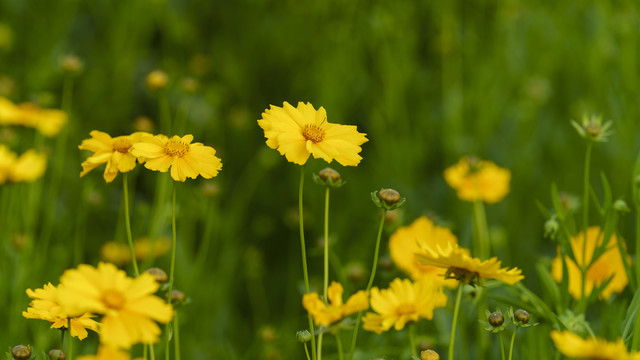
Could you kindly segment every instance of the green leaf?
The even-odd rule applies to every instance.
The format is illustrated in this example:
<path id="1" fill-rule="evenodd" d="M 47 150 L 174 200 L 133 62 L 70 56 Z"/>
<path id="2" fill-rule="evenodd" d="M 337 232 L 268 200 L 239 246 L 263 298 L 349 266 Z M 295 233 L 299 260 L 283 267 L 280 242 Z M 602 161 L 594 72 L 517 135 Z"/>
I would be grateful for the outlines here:
<path id="1" fill-rule="evenodd" d="M 622 336 L 623 340 L 628 347 L 630 347 L 634 329 L 636 317 L 637 312 L 640 305 L 640 290 L 637 290 L 627 310 L 626 316 L 622 323 Z"/>
<path id="2" fill-rule="evenodd" d="M 604 195 L 603 207 L 605 211 L 609 209 L 611 207 L 612 203 L 612 193 L 611 189 L 610 184 L 606 176 L 602 171 L 600 174 L 603 189 Z"/>
<path id="3" fill-rule="evenodd" d="M 544 289 L 551 299 L 551 303 L 555 304 L 558 307 L 560 307 L 561 303 L 561 297 L 559 288 L 557 283 L 553 279 L 546 265 L 538 261 L 535 266 L 536 270 L 541 281 Z M 557 312 L 560 312 L 560 308 L 555 308 Z"/>

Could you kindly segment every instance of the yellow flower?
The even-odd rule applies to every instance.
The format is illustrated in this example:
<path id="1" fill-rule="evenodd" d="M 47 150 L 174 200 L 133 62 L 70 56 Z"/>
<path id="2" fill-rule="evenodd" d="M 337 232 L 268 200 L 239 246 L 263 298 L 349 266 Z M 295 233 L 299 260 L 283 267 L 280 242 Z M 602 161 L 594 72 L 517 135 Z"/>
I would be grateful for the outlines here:
<path id="1" fill-rule="evenodd" d="M 106 182 L 112 182 L 119 172 L 127 172 L 133 170 L 136 164 L 136 157 L 129 152 L 131 148 L 135 143 L 139 142 L 141 137 L 148 134 L 141 132 L 137 132 L 130 135 L 120 136 L 112 138 L 109 134 L 95 130 L 90 132 L 91 138 L 83 140 L 78 149 L 91 151 L 95 153 L 82 163 L 83 170 L 80 174 L 81 177 L 102 164 L 106 164 L 105 170 L 103 176 Z M 142 162 L 143 159 L 138 158 L 138 162 Z"/>
<path id="2" fill-rule="evenodd" d="M 43 109 L 32 103 L 27 103 L 16 105 L 6 98 L 0 97 L 0 124 L 9 125 L 20 125 L 35 128 L 46 137 L 52 137 L 58 134 L 67 121 L 67 115 L 64 111 L 53 109 Z"/>
<path id="3" fill-rule="evenodd" d="M 134 252 L 137 260 L 143 260 L 147 258 L 157 258 L 167 253 L 171 247 L 171 241 L 166 237 L 161 237 L 155 240 L 153 240 L 146 236 L 135 239 L 134 244 Z M 105 261 L 122 265 L 129 263 L 131 260 L 131 254 L 128 244 L 113 241 L 105 242 L 101 249 L 101 259 Z"/>
<path id="4" fill-rule="evenodd" d="M 9 175 L 10 180 L 14 182 L 33 182 L 42 176 L 46 170 L 47 158 L 45 154 L 36 152 L 35 150 L 28 150 L 17 159 L 13 165 Z"/>
<path id="5" fill-rule="evenodd" d="M 614 343 L 601 339 L 583 339 L 567 330 L 561 332 L 553 329 L 550 335 L 557 349 L 566 356 L 578 359 L 620 360 L 640 360 L 640 353 L 629 354 L 621 338 Z"/>
<path id="6" fill-rule="evenodd" d="M 156 343 L 161 332 L 154 320 L 163 323 L 169 322 L 173 316 L 173 311 L 172 307 L 153 294 L 158 290 L 158 285 L 151 275 L 144 273 L 136 278 L 129 278 L 124 271 L 118 269 L 112 264 L 100 262 L 97 268 L 87 265 L 79 265 L 77 269 L 66 270 L 61 278 L 57 299 L 67 314 L 72 315 L 88 312 L 102 315 L 100 334 L 100 342 L 111 347 L 129 348 L 136 343 Z"/>
<path id="7" fill-rule="evenodd" d="M 0 144 L 0 184 L 4 184 L 10 177 L 11 173 L 17 157 L 18 156 L 9 149 L 9 148 L 4 145 Z"/>
<path id="8" fill-rule="evenodd" d="M 446 169 L 444 173 L 444 177 L 448 185 L 457 191 L 457 196 L 462 200 L 473 202 L 479 200 L 489 203 L 496 203 L 501 201 L 509 192 L 509 183 L 511 178 L 511 174 L 509 170 L 498 167 L 494 162 L 478 160 L 474 158 L 462 157 L 458 163 Z"/>
<path id="9" fill-rule="evenodd" d="M 434 309 L 445 306 L 447 302 L 447 296 L 442 292 L 442 287 L 438 286 L 426 278 L 419 280 L 414 283 L 407 279 L 402 279 L 396 278 L 391 283 L 388 289 L 379 290 L 377 287 L 372 288 L 371 293 L 371 307 L 376 313 L 368 312 L 363 319 L 363 329 L 375 332 L 379 334 L 393 327 L 397 330 L 401 330 L 409 322 L 416 322 L 421 318 L 432 319 Z"/>
<path id="10" fill-rule="evenodd" d="M 201 143 L 191 143 L 193 140 L 193 135 L 185 135 L 184 137 L 174 136 L 171 139 L 163 135 L 142 137 L 141 142 L 134 144 L 131 150 L 132 155 L 146 157 L 145 167 L 151 170 L 165 172 L 171 168 L 171 175 L 174 180 L 183 182 L 188 178 L 195 178 L 199 175 L 207 179 L 215 177 L 222 168 L 221 160 L 215 156 L 216 150 L 209 146 L 205 146 Z"/>
<path id="11" fill-rule="evenodd" d="M 344 291 L 342 285 L 336 282 L 332 282 L 328 288 L 327 293 L 330 303 L 328 304 L 321 300 L 316 292 L 303 295 L 303 306 L 312 316 L 316 325 L 323 325 L 327 327 L 349 315 L 365 310 L 369 307 L 368 296 L 366 292 L 362 290 L 358 291 L 348 299 L 346 303 L 343 303 L 342 296 Z"/>
<path id="12" fill-rule="evenodd" d="M 126 352 L 113 347 L 105 346 L 100 346 L 96 355 L 91 355 L 79 356 L 76 360 L 130 360 L 130 355 Z"/>
<path id="13" fill-rule="evenodd" d="M 45 320 L 52 323 L 51 328 L 66 329 L 69 325 L 67 317 L 62 308 L 58 303 L 56 298 L 57 296 L 58 288 L 49 283 L 44 285 L 42 289 L 37 289 L 34 291 L 30 289 L 25 290 L 27 294 L 32 300 L 30 306 L 27 310 L 22 312 L 24 318 Z M 94 316 L 86 313 L 78 317 L 72 317 L 70 324 L 70 335 L 82 340 L 88 336 L 87 329 L 98 332 L 98 323 L 90 318 Z"/>
<path id="14" fill-rule="evenodd" d="M 329 163 L 334 159 L 343 166 L 357 166 L 361 159 L 360 153 L 362 144 L 368 141 L 365 134 L 357 132 L 356 126 L 352 126 L 328 123 L 325 108 L 315 109 L 312 104 L 299 102 L 297 108 L 284 101 L 283 108 L 272 105 L 262 115 L 262 119 L 258 120 L 258 124 L 264 131 L 268 146 L 279 151 L 281 155 L 285 155 L 288 161 L 301 165 L 305 164 L 311 154 L 315 159 L 320 158 Z"/>
<path id="15" fill-rule="evenodd" d="M 149 88 L 153 90 L 159 90 L 164 88 L 167 84 L 169 80 L 167 74 L 160 70 L 154 70 L 147 75 L 146 79 L 146 83 Z"/>
<path id="16" fill-rule="evenodd" d="M 449 288 L 455 288 L 458 283 L 454 280 L 445 280 L 444 276 L 446 269 L 428 265 L 423 265 L 416 259 L 415 254 L 420 252 L 421 247 L 417 244 L 422 243 L 431 246 L 439 245 L 445 248 L 449 243 L 457 245 L 457 240 L 450 230 L 446 228 L 437 226 L 430 220 L 427 217 L 423 216 L 415 220 L 410 226 L 398 228 L 390 237 L 389 242 L 390 256 L 397 266 L 414 280 L 420 279 L 424 277 L 428 277 L 434 282 L 440 285 L 446 284 Z"/>
<path id="17" fill-rule="evenodd" d="M 616 235 L 612 235 L 607 244 L 606 251 L 587 269 L 584 293 L 586 297 L 590 295 L 594 288 L 598 287 L 613 276 L 611 280 L 601 293 L 599 298 L 608 299 L 614 292 L 618 293 L 622 292 L 627 285 L 628 281 L 621 255 L 618 248 Z M 569 293 L 578 301 L 582 296 L 582 274 L 580 268 L 583 264 L 587 264 L 591 263 L 595 249 L 602 244 L 604 235 L 600 227 L 596 226 L 587 228 L 586 253 L 582 254 L 585 249 L 585 244 L 583 232 L 581 232 L 576 236 L 571 237 L 570 243 L 578 264 L 577 264 L 567 256 L 565 258 L 567 264 L 569 279 Z M 552 276 L 557 282 L 562 282 L 562 261 L 558 250 L 558 255 L 552 260 Z M 586 255 L 586 261 L 583 262 L 583 255 Z M 628 256 L 627 260 L 630 264 L 631 260 Z"/>
<path id="18" fill-rule="evenodd" d="M 524 278 L 520 269 L 516 268 L 509 269 L 505 268 L 500 268 L 501 262 L 495 257 L 485 261 L 472 257 L 467 249 L 459 247 L 457 244 L 450 244 L 444 248 L 438 245 L 433 248 L 421 242 L 421 252 L 416 254 L 418 261 L 424 265 L 430 265 L 448 269 L 444 276 L 448 278 L 454 278 L 468 282 L 475 280 L 484 279 L 496 279 L 512 285 L 516 283 Z"/>

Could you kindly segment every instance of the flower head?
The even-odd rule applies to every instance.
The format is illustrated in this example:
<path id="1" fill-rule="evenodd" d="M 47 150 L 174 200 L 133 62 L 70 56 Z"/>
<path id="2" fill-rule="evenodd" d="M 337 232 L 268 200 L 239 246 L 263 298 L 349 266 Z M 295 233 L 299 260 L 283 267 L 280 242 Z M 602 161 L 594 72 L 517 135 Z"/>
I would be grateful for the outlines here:
<path id="1" fill-rule="evenodd" d="M 207 179 L 215 177 L 222 168 L 221 160 L 215 156 L 216 150 L 212 147 L 203 145 L 202 143 L 191 143 L 193 140 L 193 135 L 186 135 L 182 137 L 176 136 L 169 138 L 163 135 L 158 135 L 154 136 L 144 136 L 139 143 L 133 145 L 131 152 L 134 156 L 140 156 L 146 158 L 145 167 L 151 170 L 165 172 L 171 168 L 171 177 L 176 181 L 180 181 L 184 182 L 187 178 L 195 178 L 199 175 Z"/>
<path id="2" fill-rule="evenodd" d="M 429 265 L 422 265 L 415 256 L 421 249 L 419 242 L 433 247 L 437 245 L 445 248 L 449 244 L 457 244 L 457 239 L 449 229 L 435 225 L 431 220 L 424 216 L 415 220 L 411 225 L 399 228 L 393 233 L 389 239 L 389 245 L 390 255 L 395 264 L 403 271 L 409 275 L 414 281 L 424 277 L 428 277 L 434 282 L 438 284 L 445 284 L 451 288 L 457 287 L 457 282 L 454 280 L 445 280 L 444 275 L 447 269 Z"/>
<path id="3" fill-rule="evenodd" d="M 577 335 L 569 331 L 565 331 L 561 332 L 556 330 L 552 330 L 550 335 L 557 349 L 566 356 L 578 359 L 620 360 L 640 360 L 640 353 L 629 354 L 621 338 L 614 343 L 601 339 L 582 339 Z"/>
<path id="4" fill-rule="evenodd" d="M 7 125 L 19 125 L 34 128 L 47 137 L 52 137 L 58 134 L 67 121 L 67 114 L 63 111 L 55 109 L 43 109 L 32 103 L 26 103 L 17 105 L 6 98 L 0 97 L 0 124 Z"/>
<path id="5" fill-rule="evenodd" d="M 459 247 L 457 244 L 449 244 L 445 247 L 436 244 L 433 248 L 421 242 L 421 252 L 415 255 L 419 262 L 423 265 L 430 265 L 447 269 L 445 274 L 445 278 L 453 278 L 471 283 L 475 280 L 484 279 L 496 279 L 512 285 L 516 283 L 524 278 L 520 269 L 516 268 L 509 269 L 505 268 L 500 268 L 501 262 L 495 257 L 485 261 L 472 257 L 467 249 Z"/>
<path id="6" fill-rule="evenodd" d="M 51 328 L 66 329 L 69 324 L 69 321 L 62 308 L 57 301 L 57 296 L 58 288 L 49 283 L 43 286 L 43 288 L 35 290 L 27 289 L 26 293 L 32 300 L 28 309 L 21 314 L 26 318 L 45 320 L 51 322 Z M 98 323 L 90 318 L 95 317 L 87 312 L 78 317 L 72 317 L 70 323 L 70 335 L 82 340 L 88 336 L 87 329 L 98 332 Z"/>
<path id="7" fill-rule="evenodd" d="M 344 290 L 341 284 L 333 281 L 327 289 L 327 295 L 330 302 L 327 303 L 321 300 L 316 292 L 305 294 L 303 297 L 303 306 L 312 316 L 316 325 L 323 325 L 327 327 L 349 315 L 365 310 L 369 307 L 368 295 L 365 291 L 361 290 L 352 295 L 345 304 L 342 297 Z"/>
<path id="8" fill-rule="evenodd" d="M 607 299 L 614 293 L 621 293 L 629 282 L 625 271 L 624 264 L 617 245 L 618 240 L 615 234 L 611 236 L 606 246 L 606 250 L 591 265 L 595 249 L 602 245 L 604 235 L 601 228 L 597 226 L 587 228 L 586 244 L 583 231 L 569 239 L 577 264 L 567 256 L 564 257 L 567 264 L 569 279 L 569 293 L 578 301 L 582 296 L 582 274 L 580 267 L 584 264 L 590 264 L 586 273 L 584 293 L 588 297 L 594 289 L 611 279 L 607 285 L 600 294 L 600 298 Z M 552 262 L 552 276 L 557 282 L 562 282 L 562 260 L 559 252 Z M 628 262 L 632 260 L 627 257 Z"/>
<path id="9" fill-rule="evenodd" d="M 574 120 L 571 120 L 571 123 L 581 137 L 590 141 L 599 142 L 606 142 L 611 134 L 612 121 L 603 122 L 602 115 L 590 115 L 584 114 L 580 124 Z"/>
<path id="10" fill-rule="evenodd" d="M 42 176 L 46 170 L 47 162 L 47 157 L 44 153 L 40 153 L 34 150 L 28 150 L 18 157 L 13 165 L 9 175 L 10 180 L 14 182 L 33 182 Z"/>
<path id="11" fill-rule="evenodd" d="M 113 137 L 101 131 L 94 130 L 90 132 L 91 138 L 83 140 L 78 149 L 91 151 L 95 153 L 82 163 L 83 170 L 80 174 L 81 177 L 102 164 L 106 164 L 105 170 L 103 176 L 106 182 L 112 182 L 119 172 L 127 172 L 133 170 L 136 164 L 136 157 L 129 152 L 134 143 L 139 142 L 141 137 L 148 134 L 142 132 L 138 132 L 128 135 Z M 142 159 L 138 158 L 138 162 L 142 162 Z"/>
<path id="12" fill-rule="evenodd" d="M 100 262 L 97 268 L 87 265 L 81 265 L 76 269 L 67 270 L 61 277 L 59 290 L 57 298 L 66 313 L 72 315 L 88 312 L 102 315 L 100 339 L 101 343 L 112 347 L 127 348 L 136 343 L 153 343 L 158 341 L 158 337 L 161 331 L 154 320 L 163 323 L 169 322 L 173 315 L 173 309 L 154 294 L 159 286 L 151 275 L 144 273 L 136 278 L 129 278 L 124 271 L 117 269 L 114 265 Z"/>
<path id="13" fill-rule="evenodd" d="M 388 289 L 379 290 L 377 287 L 372 288 L 371 293 L 371 307 L 376 313 L 368 312 L 363 319 L 363 328 L 367 330 L 375 332 L 379 334 L 393 327 L 397 330 L 401 330 L 409 322 L 415 322 L 422 318 L 429 319 L 433 319 L 433 309 L 446 306 L 447 298 L 443 292 L 441 287 L 436 285 L 428 279 L 423 279 L 413 282 L 407 279 L 402 279 L 396 278 L 391 283 Z"/>
<path id="14" fill-rule="evenodd" d="M 358 132 L 356 126 L 342 125 L 327 122 L 326 110 L 322 106 L 317 110 L 309 103 L 299 102 L 296 108 L 285 101 L 282 108 L 272 105 L 262 115 L 262 119 L 258 120 L 258 124 L 264 130 L 267 145 L 272 149 L 276 149 L 291 162 L 301 165 L 305 164 L 311 154 L 315 159 L 320 158 L 329 163 L 334 159 L 343 166 L 357 166 L 361 159 L 360 153 L 362 144 L 368 141 L 365 134 Z"/>
<path id="15" fill-rule="evenodd" d="M 444 177 L 448 185 L 455 189 L 459 198 L 465 201 L 473 202 L 481 200 L 487 203 L 496 203 L 501 201 L 509 192 L 509 183 L 511 178 L 511 174 L 509 170 L 498 167 L 494 162 L 479 160 L 472 157 L 462 157 L 458 163 L 446 169 L 444 173 Z"/>

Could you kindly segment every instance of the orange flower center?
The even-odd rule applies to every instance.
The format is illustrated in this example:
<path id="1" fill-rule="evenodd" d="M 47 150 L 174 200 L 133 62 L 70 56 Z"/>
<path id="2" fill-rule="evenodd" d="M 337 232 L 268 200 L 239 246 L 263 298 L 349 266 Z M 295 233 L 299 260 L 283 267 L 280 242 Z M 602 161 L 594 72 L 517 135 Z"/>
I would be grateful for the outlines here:
<path id="1" fill-rule="evenodd" d="M 410 303 L 403 303 L 405 304 L 401 304 L 396 308 L 396 312 L 398 316 L 407 315 L 416 313 L 415 305 Z"/>
<path id="2" fill-rule="evenodd" d="M 181 157 L 187 154 L 190 148 L 189 144 L 186 144 L 180 140 L 170 140 L 165 144 L 164 149 L 166 155 L 174 157 Z"/>
<path id="3" fill-rule="evenodd" d="M 315 143 L 321 142 L 324 138 L 325 134 L 323 130 L 317 125 L 313 124 L 307 124 L 303 129 L 302 134 L 306 139 L 311 141 Z"/>
<path id="4" fill-rule="evenodd" d="M 126 303 L 126 299 L 121 292 L 114 290 L 108 290 L 103 293 L 102 300 L 103 302 L 108 308 L 118 310 L 124 307 L 125 303 Z"/>
<path id="5" fill-rule="evenodd" d="M 113 144 L 113 150 L 122 153 L 128 153 L 128 152 L 132 145 L 131 141 L 126 137 L 121 137 L 117 139 L 116 139 Z"/>

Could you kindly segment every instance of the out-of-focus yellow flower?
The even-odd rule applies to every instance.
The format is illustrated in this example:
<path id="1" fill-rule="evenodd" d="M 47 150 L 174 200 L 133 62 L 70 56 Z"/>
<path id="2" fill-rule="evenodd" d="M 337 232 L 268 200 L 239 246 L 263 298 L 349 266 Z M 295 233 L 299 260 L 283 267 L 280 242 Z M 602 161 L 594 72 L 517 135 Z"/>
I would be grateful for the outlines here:
<path id="1" fill-rule="evenodd" d="M 344 290 L 341 284 L 333 281 L 326 291 L 330 303 L 320 300 L 318 293 L 314 292 L 303 295 L 303 306 L 312 316 L 316 325 L 322 325 L 327 327 L 349 315 L 368 309 L 369 305 L 368 296 L 366 292 L 361 290 L 352 295 L 344 304 L 342 298 Z"/>
<path id="2" fill-rule="evenodd" d="M 15 163 L 17 156 L 16 154 L 12 152 L 9 148 L 4 145 L 0 144 L 0 184 L 4 184 L 9 178 L 11 173 L 12 168 Z"/>
<path id="3" fill-rule="evenodd" d="M 427 265 L 423 265 L 416 259 L 415 254 L 421 251 L 419 243 L 423 243 L 429 246 L 437 246 L 446 247 L 449 243 L 453 244 L 457 244 L 457 240 L 450 230 L 436 225 L 426 217 L 422 216 L 415 220 L 410 226 L 398 228 L 390 237 L 389 242 L 390 256 L 397 266 L 414 280 L 420 279 L 427 276 L 433 282 L 440 285 L 445 284 L 451 288 L 457 287 L 457 281 L 450 279 L 446 280 L 444 276 L 446 269 L 434 266 Z"/>
<path id="4" fill-rule="evenodd" d="M 379 290 L 377 287 L 372 288 L 371 293 L 371 307 L 376 313 L 368 312 L 363 319 L 363 329 L 375 332 L 379 334 L 393 327 L 397 330 L 403 329 L 406 324 L 410 322 L 417 322 L 420 318 L 432 319 L 434 309 L 445 306 L 447 302 L 447 296 L 442 292 L 442 287 L 435 284 L 428 278 L 423 278 L 414 283 L 407 279 L 402 279 L 396 278 L 391 283 L 388 289 Z"/>
<path id="5" fill-rule="evenodd" d="M 96 355 L 89 355 L 79 356 L 76 360 L 130 360 L 130 356 L 127 352 L 111 347 L 102 345 L 100 346 Z"/>
<path id="6" fill-rule="evenodd" d="M 18 125 L 35 128 L 46 137 L 52 137 L 57 135 L 68 120 L 67 114 L 63 111 L 54 109 L 42 109 L 38 106 L 32 103 L 27 103 L 16 105 L 6 98 L 0 97 L 0 125 Z"/>
<path id="7" fill-rule="evenodd" d="M 615 343 L 600 339 L 583 339 L 571 332 L 566 330 L 562 332 L 554 330 L 549 333 L 557 349 L 566 356 L 577 359 L 621 360 L 640 360 L 640 353 L 636 353 L 630 354 L 627 350 L 622 339 L 618 339 Z"/>
<path id="8" fill-rule="evenodd" d="M 140 142 L 136 143 L 131 149 L 132 155 L 146 158 L 145 167 L 151 170 L 165 172 L 171 168 L 171 175 L 174 180 L 183 182 L 188 178 L 195 178 L 199 175 L 207 179 L 215 177 L 222 168 L 221 160 L 215 156 L 216 151 L 213 147 L 205 146 L 201 143 L 191 143 L 193 140 L 193 135 L 186 135 L 182 137 L 176 136 L 169 138 L 163 135 L 157 135 L 155 136 L 146 136 L 142 137 Z"/>
<path id="9" fill-rule="evenodd" d="M 71 316 L 88 312 L 103 315 L 101 322 L 100 335 L 100 342 L 105 345 L 118 348 L 130 348 L 133 344 L 140 343 L 148 344 L 157 342 L 161 331 L 155 321 L 166 323 L 172 320 L 173 314 L 172 307 L 153 294 L 158 290 L 158 284 L 152 276 L 144 272 L 135 278 L 129 278 L 124 271 L 118 269 L 112 264 L 100 262 L 97 268 L 87 265 L 79 265 L 77 269 L 72 269 L 65 271 L 61 278 L 57 298 L 65 312 Z"/>
<path id="10" fill-rule="evenodd" d="M 469 250 L 460 247 L 456 244 L 450 244 L 443 248 L 439 244 L 433 247 L 420 243 L 421 252 L 416 254 L 417 259 L 421 264 L 435 266 L 447 269 L 444 277 L 458 279 L 466 282 L 471 283 L 475 280 L 486 279 L 496 279 L 512 285 L 516 283 L 524 278 L 520 269 L 516 268 L 509 269 L 505 268 L 501 268 L 501 263 L 496 257 L 483 261 L 477 258 L 471 256 Z"/>
<path id="11" fill-rule="evenodd" d="M 607 243 L 606 250 L 587 270 L 584 290 L 585 296 L 589 296 L 595 287 L 598 287 L 612 277 L 612 279 L 600 294 L 600 299 L 607 299 L 614 293 L 621 293 L 627 285 L 628 281 L 622 258 L 618 249 L 616 236 L 612 235 Z M 580 267 L 584 264 L 590 264 L 596 248 L 602 244 L 604 235 L 600 227 L 592 226 L 587 229 L 586 250 L 585 246 L 584 233 L 580 232 L 577 236 L 571 237 L 570 243 L 578 264 L 565 255 L 567 265 L 569 278 L 569 293 L 578 301 L 582 296 L 582 274 Z M 562 282 L 562 262 L 559 248 L 558 255 L 552 260 L 552 276 L 557 282 Z M 628 256 L 627 260 L 630 264 L 631 260 Z"/>
<path id="12" fill-rule="evenodd" d="M 471 157 L 462 157 L 458 163 L 446 169 L 444 173 L 444 177 L 448 185 L 455 189 L 458 197 L 462 200 L 472 202 L 481 200 L 487 203 L 496 203 L 501 201 L 509 192 L 509 183 L 511 178 L 511 174 L 509 170 L 498 167 L 494 162 L 481 160 Z"/>
<path id="13" fill-rule="evenodd" d="M 362 150 L 360 146 L 367 141 L 366 134 L 358 132 L 356 126 L 328 123 L 325 109 L 321 107 L 317 110 L 309 103 L 299 102 L 296 109 L 286 101 L 282 107 L 271 105 L 262 115 L 262 119 L 258 120 L 258 124 L 262 128 L 267 139 L 266 143 L 271 149 L 276 149 L 291 162 L 301 165 L 305 164 L 310 155 L 317 159 L 321 158 L 329 163 L 334 159 L 343 166 L 357 166 L 362 158 L 359 154 Z"/>
<path id="14" fill-rule="evenodd" d="M 157 258 L 167 253 L 171 247 L 171 241 L 166 237 L 161 237 L 154 240 L 145 236 L 135 239 L 134 244 L 134 252 L 137 260 L 140 261 L 149 258 Z M 127 244 L 113 241 L 109 241 L 104 243 L 101 249 L 101 259 L 104 261 L 122 265 L 128 264 L 131 260 L 131 255 L 130 250 Z"/>
<path id="15" fill-rule="evenodd" d="M 103 176 L 106 182 L 112 182 L 119 172 L 127 172 L 133 170 L 136 164 L 136 157 L 129 152 L 133 145 L 140 141 L 141 137 L 149 134 L 141 132 L 137 132 L 130 135 L 118 136 L 112 138 L 110 135 L 100 131 L 95 130 L 90 132 L 91 138 L 83 140 L 78 149 L 91 151 L 95 153 L 82 163 L 83 170 L 80 174 L 81 177 L 102 164 L 106 164 L 105 170 Z M 137 158 L 138 162 L 143 162 L 145 159 Z"/>
<path id="16" fill-rule="evenodd" d="M 146 83 L 149 88 L 153 90 L 160 90 L 164 88 L 167 84 L 169 79 L 166 73 L 160 70 L 154 70 L 147 75 L 146 79 Z"/>
<path id="17" fill-rule="evenodd" d="M 27 288 L 26 292 L 30 299 L 34 299 L 30 303 L 30 307 L 21 313 L 25 318 L 45 320 L 51 323 L 51 328 L 66 329 L 69 324 L 68 319 L 63 310 L 57 301 L 57 288 L 50 283 L 44 285 L 42 289 L 31 290 Z M 78 317 L 72 317 L 70 323 L 70 335 L 82 340 L 88 336 L 87 329 L 98 332 L 98 323 L 91 319 L 93 315 L 86 313 Z"/>
<path id="18" fill-rule="evenodd" d="M 19 157 L 15 162 L 12 167 L 9 175 L 9 179 L 14 182 L 33 182 L 42 176 L 46 170 L 47 162 L 47 156 L 34 150 L 28 150 Z"/>

